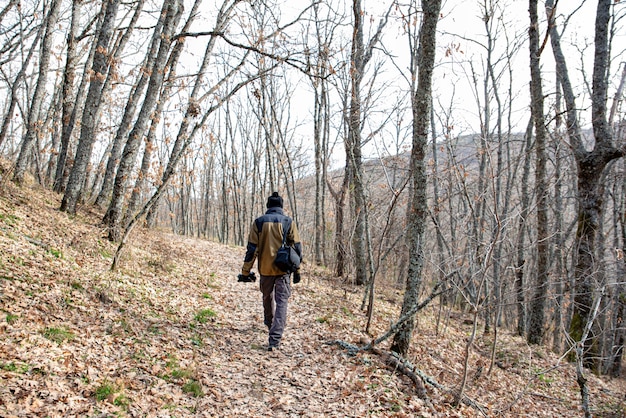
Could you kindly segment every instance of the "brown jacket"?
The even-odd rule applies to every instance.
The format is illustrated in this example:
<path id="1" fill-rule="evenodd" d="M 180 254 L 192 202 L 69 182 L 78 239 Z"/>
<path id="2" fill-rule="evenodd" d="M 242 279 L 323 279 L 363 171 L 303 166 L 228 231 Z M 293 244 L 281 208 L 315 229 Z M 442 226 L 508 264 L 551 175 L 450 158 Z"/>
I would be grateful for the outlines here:
<path id="1" fill-rule="evenodd" d="M 258 270 L 260 275 L 265 276 L 276 276 L 286 274 L 274 265 L 275 256 L 282 243 L 284 230 L 287 229 L 286 243 L 294 248 L 302 260 L 302 247 L 297 227 L 290 217 L 284 214 L 283 209 L 279 207 L 273 207 L 268 209 L 264 215 L 256 219 L 252 224 L 250 230 L 245 258 L 241 274 L 248 275 L 253 267 L 255 259 L 258 259 Z"/>

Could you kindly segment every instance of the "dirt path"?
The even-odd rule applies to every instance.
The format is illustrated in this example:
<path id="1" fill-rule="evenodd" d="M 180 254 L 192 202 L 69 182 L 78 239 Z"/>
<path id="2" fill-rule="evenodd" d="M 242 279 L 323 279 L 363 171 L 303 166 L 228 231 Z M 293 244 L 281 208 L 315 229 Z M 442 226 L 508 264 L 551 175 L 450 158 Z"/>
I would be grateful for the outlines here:
<path id="1" fill-rule="evenodd" d="M 267 332 L 262 320 L 261 296 L 257 283 L 237 283 L 234 277 L 241 267 L 236 257 L 229 257 L 223 262 L 208 263 L 220 271 L 215 276 L 217 285 L 212 293 L 214 302 L 219 304 L 217 320 L 209 326 L 207 345 L 200 351 L 196 369 L 208 396 L 200 398 L 193 410 L 200 416 L 292 416 L 296 417 L 345 416 L 363 417 L 389 407 L 388 401 L 380 398 L 388 389 L 381 394 L 363 389 L 368 385 L 374 385 L 365 374 L 367 367 L 360 359 L 351 358 L 326 342 L 338 338 L 346 338 L 344 327 L 339 327 L 341 334 L 335 334 L 332 329 L 333 317 L 343 314 L 354 307 L 336 292 L 330 291 L 327 286 L 320 286 L 309 276 L 305 268 L 303 282 L 292 287 L 287 326 L 280 351 L 267 353 Z M 331 302 L 331 307 L 321 309 L 314 304 L 316 299 Z"/>

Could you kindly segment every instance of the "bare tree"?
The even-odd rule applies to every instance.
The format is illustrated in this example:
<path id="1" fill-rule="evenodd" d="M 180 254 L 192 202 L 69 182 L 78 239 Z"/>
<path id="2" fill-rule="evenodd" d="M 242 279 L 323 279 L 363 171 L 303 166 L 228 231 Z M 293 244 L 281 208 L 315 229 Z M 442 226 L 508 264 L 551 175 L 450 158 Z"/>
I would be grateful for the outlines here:
<path id="1" fill-rule="evenodd" d="M 353 33 L 351 49 L 350 72 L 350 101 L 348 111 L 348 133 L 345 140 L 346 162 L 346 173 L 351 173 L 353 185 L 352 189 L 353 209 L 356 224 L 352 242 L 354 248 L 355 268 L 355 284 L 362 285 L 368 282 L 368 264 L 367 237 L 368 233 L 367 216 L 367 210 L 362 162 L 362 148 L 361 127 L 362 108 L 361 85 L 366 67 L 372 57 L 374 48 L 379 41 L 393 6 L 393 3 L 381 20 L 375 33 L 366 45 L 364 41 L 364 32 L 363 13 L 361 0 L 353 0 L 352 4 L 353 10 Z"/>
<path id="2" fill-rule="evenodd" d="M 3 144 L 8 134 L 9 128 L 16 106 L 18 106 L 18 93 L 27 75 L 31 60 L 36 50 L 36 46 L 40 41 L 45 29 L 45 25 L 39 25 L 36 31 L 35 38 L 29 48 L 24 43 L 27 37 L 23 35 L 23 43 L 17 42 L 15 48 L 19 44 L 28 51 L 23 59 L 21 67 L 10 86 L 9 103 L 0 130 L 0 147 Z M 3 12 L 8 12 L 10 4 Z M 9 50 L 13 48 L 13 46 L 9 46 Z"/>
<path id="3" fill-rule="evenodd" d="M 602 175 L 609 162 L 622 157 L 624 152 L 614 146 L 612 132 L 607 120 L 607 77 L 609 73 L 609 27 L 612 3 L 610 0 L 599 0 L 596 11 L 594 48 L 595 48 L 592 84 L 592 98 L 591 114 L 595 141 L 591 150 L 586 147 L 578 118 L 578 108 L 576 104 L 576 96 L 568 72 L 566 60 L 561 48 L 560 35 L 555 19 L 554 1 L 548 0 L 546 4 L 546 10 L 550 20 L 550 40 L 563 93 L 567 118 L 567 133 L 577 166 L 577 186 L 578 208 L 576 239 L 576 259 L 574 272 L 575 282 L 573 311 L 569 332 L 572 339 L 578 342 L 584 342 L 583 363 L 586 367 L 596 367 L 597 347 L 594 334 L 582 340 L 587 324 L 594 319 L 592 315 L 593 293 L 596 286 L 596 240 L 602 211 L 603 193 Z"/>
<path id="4" fill-rule="evenodd" d="M 29 161 L 32 157 L 39 158 L 38 153 L 33 153 L 33 147 L 39 135 L 41 126 L 40 113 L 45 97 L 45 91 L 48 78 L 48 73 L 52 51 L 53 34 L 59 15 L 61 4 L 61 0 L 52 0 L 49 11 L 47 12 L 44 24 L 44 33 L 39 53 L 40 58 L 39 63 L 39 70 L 36 87 L 31 100 L 28 115 L 27 129 L 24 137 L 16 164 L 13 179 L 18 184 L 23 183 Z"/>
<path id="5" fill-rule="evenodd" d="M 222 4 L 216 18 L 215 29 L 213 32 L 208 34 L 209 38 L 201 65 L 193 82 L 193 86 L 190 97 L 187 104 L 184 117 L 180 126 L 175 142 L 171 151 L 170 161 L 174 155 L 178 155 L 186 142 L 195 117 L 199 116 L 201 102 L 209 97 L 211 93 L 215 92 L 231 77 L 239 70 L 248 57 L 244 58 L 238 66 L 215 85 L 209 89 L 209 92 L 202 94 L 202 88 L 206 80 L 208 69 L 213 57 L 215 47 L 220 34 L 225 29 L 233 14 L 237 5 L 239 4 L 241 0 L 225 0 Z M 148 224 L 151 224 L 158 206 L 158 199 L 148 212 Z M 161 182 L 165 182 L 166 175 L 171 174 L 171 162 L 168 162 L 167 167 L 163 173 Z M 184 40 L 184 36 L 192 36 L 193 34 L 182 32 L 180 41 Z M 194 34 L 198 36 L 201 34 Z"/>
<path id="6" fill-rule="evenodd" d="M 424 233 L 428 214 L 427 209 L 426 182 L 426 150 L 430 120 L 430 112 L 432 88 L 432 75 L 434 67 L 436 46 L 436 31 L 441 5 L 441 0 L 421 0 L 423 14 L 419 34 L 419 51 L 412 61 L 412 72 L 416 75 L 417 83 L 413 91 L 412 99 L 413 121 L 411 162 L 412 184 L 413 193 L 407 213 L 407 239 L 409 246 L 409 266 L 403 303 L 400 317 L 411 311 L 418 305 L 419 291 L 422 280 L 422 273 L 424 258 Z M 415 322 L 414 317 L 404 323 L 395 335 L 391 349 L 403 355 L 408 353 Z"/>
<path id="7" fill-rule="evenodd" d="M 330 103 L 328 78 L 332 76 L 331 57 L 335 32 L 341 21 L 331 19 L 331 14 L 336 12 L 329 8 L 325 19 L 321 15 L 320 5 L 316 3 L 314 7 L 315 22 L 314 26 L 315 30 L 316 50 L 306 55 L 310 62 L 311 71 L 310 80 L 314 90 L 314 106 L 313 127 L 315 166 L 315 215 L 313 252 L 316 265 L 325 265 L 325 247 L 324 232 L 326 228 L 325 215 L 325 198 L 326 192 L 330 128 Z"/>
<path id="8" fill-rule="evenodd" d="M 153 38 L 143 64 L 140 70 L 140 75 L 139 79 L 132 89 L 125 107 L 124 112 L 111 147 L 110 153 L 103 176 L 103 183 L 97 196 L 95 203 L 97 207 L 104 208 L 106 205 L 106 201 L 110 196 L 115 178 L 115 171 L 118 165 L 124 145 L 138 106 L 140 98 L 144 95 L 149 79 L 148 70 L 153 68 L 157 53 L 158 43 L 158 36 Z M 115 52 L 114 60 L 118 59 L 126 43 L 133 32 L 137 22 L 143 11 L 145 0 L 140 0 L 135 7 L 134 15 L 118 45 Z M 161 16 L 153 33 L 160 34 L 160 30 L 159 26 L 163 24 Z"/>
<path id="9" fill-rule="evenodd" d="M 545 323 L 545 312 L 546 297 L 549 285 L 548 267 L 549 243 L 548 229 L 547 206 L 548 193 L 546 167 L 547 163 L 546 146 L 546 132 L 544 110 L 544 102 L 540 63 L 540 46 L 538 14 L 538 0 L 530 0 L 529 5 L 530 18 L 529 35 L 531 88 L 531 113 L 534 127 L 535 137 L 536 166 L 535 173 L 535 185 L 537 221 L 537 272 L 535 290 L 531 303 L 528 328 L 528 342 L 532 344 L 538 344 L 542 341 Z"/>
<path id="10" fill-rule="evenodd" d="M 66 166 L 66 162 L 71 134 L 74 128 L 74 124 L 72 118 L 76 97 L 73 92 L 74 88 L 78 55 L 77 47 L 79 24 L 81 16 L 82 6 L 82 1 L 78 0 L 72 0 L 72 6 L 71 19 L 69 32 L 67 36 L 67 42 L 66 63 L 64 71 L 62 89 L 61 139 L 56 162 L 55 178 L 53 189 L 58 192 L 62 192 L 64 185 L 63 176 Z"/>
<path id="11" fill-rule="evenodd" d="M 161 15 L 163 19 L 162 28 L 155 29 L 155 39 L 159 40 L 159 45 L 157 55 L 150 73 L 150 78 L 144 100 L 134 125 L 130 132 L 117 171 L 111 200 L 103 221 L 109 226 L 109 239 L 113 241 L 119 240 L 122 226 L 123 212 L 126 190 L 130 180 L 131 171 L 134 167 L 141 142 L 150 118 L 154 117 L 154 110 L 163 82 L 167 64 L 171 51 L 172 38 L 182 14 L 183 2 L 176 0 L 169 0 L 164 3 Z"/>
<path id="12" fill-rule="evenodd" d="M 81 124 L 81 133 L 75 158 L 62 201 L 60 209 L 71 214 L 75 213 L 82 188 L 85 181 L 88 166 L 96 138 L 95 132 L 100 119 L 101 103 L 103 99 L 103 88 L 109 68 L 109 45 L 113 32 L 119 4 L 119 0 L 108 0 L 104 5 L 104 17 L 97 38 L 90 83 Z"/>

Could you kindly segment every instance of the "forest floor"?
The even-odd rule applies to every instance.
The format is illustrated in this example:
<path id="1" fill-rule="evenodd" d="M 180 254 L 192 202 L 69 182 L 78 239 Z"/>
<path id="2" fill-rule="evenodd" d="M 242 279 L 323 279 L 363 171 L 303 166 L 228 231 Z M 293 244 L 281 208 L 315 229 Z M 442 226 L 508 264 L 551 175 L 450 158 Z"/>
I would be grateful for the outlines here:
<path id="1" fill-rule="evenodd" d="M 83 207 L 74 217 L 59 211 L 60 196 L 32 185 L 18 188 L 8 181 L 0 181 L 0 417 L 380 417 L 583 416 L 574 367 L 543 347 L 529 345 L 509 332 L 501 331 L 496 346 L 497 365 L 488 373 L 494 336 L 480 334 L 471 348 L 466 396 L 475 404 L 455 406 L 451 393 L 426 384 L 427 400 L 420 399 L 411 380 L 386 366 L 380 356 L 366 351 L 352 356 L 332 341 L 341 340 L 357 345 L 364 338 L 365 316 L 360 309 L 361 291 L 335 279 L 330 272 L 304 264 L 302 283 L 293 286 L 288 322 L 280 352 L 266 352 L 267 333 L 263 324 L 258 283 L 237 283 L 244 248 L 177 236 L 161 231 L 135 229 L 116 272 L 110 270 L 116 246 L 108 241 L 100 222 L 102 214 Z M 464 315 L 454 311 L 437 325 L 438 302 L 434 302 L 420 314 L 409 360 L 447 389 L 457 390 L 462 379 L 466 343 L 471 330 Z M 623 379 L 600 379 L 588 374 L 595 417 L 624 417 L 626 392 Z M 402 293 L 397 289 L 384 291 L 376 301 L 372 334 L 379 337 L 398 316 Z"/>

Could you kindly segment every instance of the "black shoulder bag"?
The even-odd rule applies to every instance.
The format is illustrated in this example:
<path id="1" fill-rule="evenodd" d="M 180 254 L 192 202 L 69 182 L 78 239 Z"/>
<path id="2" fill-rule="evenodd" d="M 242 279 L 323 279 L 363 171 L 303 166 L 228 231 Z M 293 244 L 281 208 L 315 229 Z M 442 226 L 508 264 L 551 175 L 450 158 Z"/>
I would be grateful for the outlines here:
<path id="1" fill-rule="evenodd" d="M 292 246 L 286 244 L 286 239 L 290 224 L 286 228 L 284 222 L 283 224 L 284 229 L 283 234 L 283 239 L 282 244 L 277 253 L 274 262 L 275 266 L 279 269 L 287 274 L 289 274 L 296 271 L 300 264 L 300 257 Z"/>

